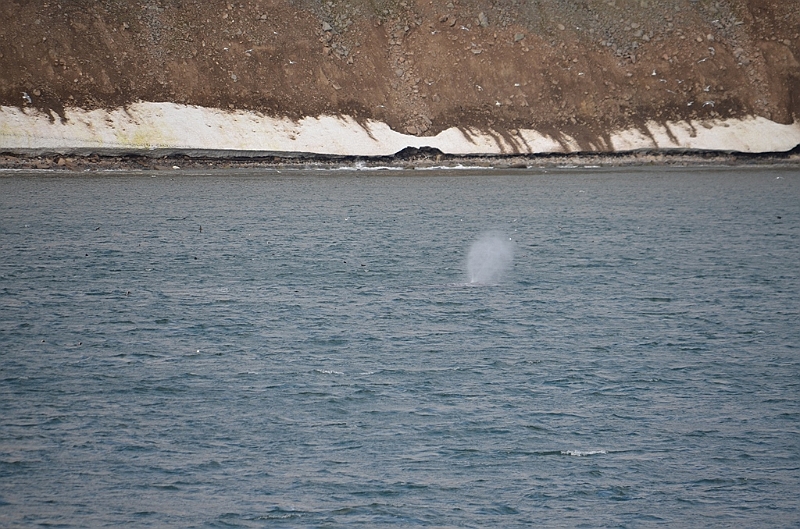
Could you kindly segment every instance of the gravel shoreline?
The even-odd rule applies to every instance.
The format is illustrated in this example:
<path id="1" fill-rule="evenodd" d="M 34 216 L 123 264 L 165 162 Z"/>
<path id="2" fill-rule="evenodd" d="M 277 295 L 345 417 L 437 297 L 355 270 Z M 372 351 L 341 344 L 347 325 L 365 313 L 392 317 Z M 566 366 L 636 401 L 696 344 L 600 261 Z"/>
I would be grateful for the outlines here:
<path id="1" fill-rule="evenodd" d="M 193 156 L 189 154 L 173 154 L 161 156 L 129 155 L 114 156 L 93 154 L 81 155 L 25 155 L 9 153 L 0 154 L 0 170 L 42 170 L 62 172 L 123 171 L 165 171 L 276 168 L 313 168 L 396 169 L 467 168 L 488 168 L 511 169 L 650 166 L 736 166 L 753 165 L 762 166 L 775 165 L 800 167 L 800 147 L 785 153 L 750 154 L 718 152 L 672 151 L 666 152 L 590 153 L 489 156 L 454 156 L 424 149 L 407 149 L 391 157 L 277 156 L 262 156 L 258 157 L 238 156 L 227 157 Z"/>

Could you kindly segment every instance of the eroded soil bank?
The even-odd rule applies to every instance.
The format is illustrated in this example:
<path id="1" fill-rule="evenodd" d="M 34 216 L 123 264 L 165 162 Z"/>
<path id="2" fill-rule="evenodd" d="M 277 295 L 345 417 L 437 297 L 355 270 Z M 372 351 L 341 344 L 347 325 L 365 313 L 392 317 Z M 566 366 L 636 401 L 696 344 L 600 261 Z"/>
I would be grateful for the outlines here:
<path id="1" fill-rule="evenodd" d="M 296 118 L 326 114 L 380 121 L 405 134 L 428 137 L 450 128 L 508 131 L 529 127 L 555 138 L 567 134 L 588 151 L 607 144 L 611 131 L 641 126 L 647 121 L 714 120 L 757 115 L 785 125 L 800 115 L 800 2 L 793 0 L 556 0 L 545 2 L 509 0 L 356 0 L 344 1 L 278 0 L 219 1 L 167 0 L 125 1 L 8 0 L 0 3 L 0 14 L 7 22 L 0 30 L 0 105 L 39 109 L 56 120 L 65 118 L 64 107 L 113 109 L 139 101 L 170 102 Z"/>

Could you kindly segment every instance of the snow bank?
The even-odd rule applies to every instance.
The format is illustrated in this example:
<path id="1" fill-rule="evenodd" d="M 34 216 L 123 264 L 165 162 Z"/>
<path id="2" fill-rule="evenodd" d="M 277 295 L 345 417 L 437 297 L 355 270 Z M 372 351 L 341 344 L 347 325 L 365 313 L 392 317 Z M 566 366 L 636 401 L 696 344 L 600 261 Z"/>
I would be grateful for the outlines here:
<path id="1" fill-rule="evenodd" d="M 419 137 L 398 133 L 384 123 L 372 121 L 359 122 L 348 116 L 307 117 L 297 121 L 266 116 L 255 112 L 224 110 L 166 103 L 140 102 L 124 108 L 88 111 L 77 108 L 65 109 L 65 121 L 30 108 L 0 107 L 0 151 L 23 153 L 57 152 L 62 153 L 91 151 L 112 154 L 145 153 L 149 151 L 204 152 L 219 156 L 228 154 L 247 155 L 286 155 L 297 154 L 359 156 L 384 156 L 394 154 L 407 147 L 432 147 L 448 154 L 459 155 L 578 152 L 582 150 L 575 138 L 563 135 L 556 139 L 531 129 L 507 131 L 449 128 L 432 137 Z M 784 152 L 800 145 L 800 123 L 782 125 L 760 117 L 699 122 L 648 123 L 645 129 L 622 130 L 610 134 L 610 144 L 590 149 L 604 152 L 621 152 L 645 149 L 715 150 L 751 153 Z"/>

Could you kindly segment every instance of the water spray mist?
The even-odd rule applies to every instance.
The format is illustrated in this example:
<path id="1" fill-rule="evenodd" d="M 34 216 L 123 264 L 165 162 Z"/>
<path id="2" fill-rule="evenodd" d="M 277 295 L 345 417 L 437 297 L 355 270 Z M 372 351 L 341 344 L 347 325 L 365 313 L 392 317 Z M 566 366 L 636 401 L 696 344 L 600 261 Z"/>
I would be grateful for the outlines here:
<path id="1" fill-rule="evenodd" d="M 485 284 L 498 282 L 511 264 L 513 259 L 514 247 L 512 242 L 509 238 L 498 232 L 489 232 L 484 234 L 472 244 L 467 257 L 467 271 L 470 283 Z"/>

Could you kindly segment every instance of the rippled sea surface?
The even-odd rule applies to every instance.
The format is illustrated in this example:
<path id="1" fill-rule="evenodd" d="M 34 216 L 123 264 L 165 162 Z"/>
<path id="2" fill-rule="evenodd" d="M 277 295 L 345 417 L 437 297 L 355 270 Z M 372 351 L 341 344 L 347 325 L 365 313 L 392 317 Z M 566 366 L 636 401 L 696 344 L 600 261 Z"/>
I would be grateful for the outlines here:
<path id="1" fill-rule="evenodd" d="M 220 527 L 421 526 L 484 527 L 543 526 L 798 526 L 800 519 L 800 172 L 795 169 L 659 169 L 567 169 L 547 171 L 242 171 L 210 173 L 0 174 L 0 526 L 132 526 Z M 472 283 L 467 260 L 472 244 L 489 240 L 476 259 L 495 273 Z"/>

